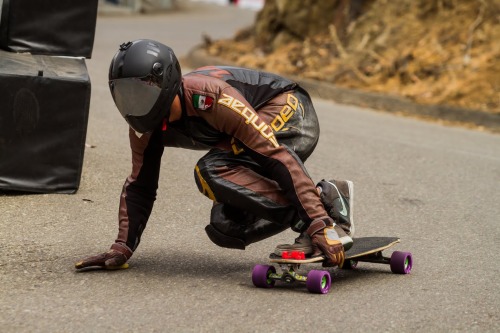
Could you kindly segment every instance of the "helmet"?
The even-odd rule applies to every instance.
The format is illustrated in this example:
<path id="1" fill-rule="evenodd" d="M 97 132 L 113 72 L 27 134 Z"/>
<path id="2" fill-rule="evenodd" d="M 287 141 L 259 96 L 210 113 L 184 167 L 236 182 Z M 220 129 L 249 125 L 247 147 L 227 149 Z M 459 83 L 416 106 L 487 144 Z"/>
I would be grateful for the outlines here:
<path id="1" fill-rule="evenodd" d="M 139 133 L 144 133 L 152 131 L 160 124 L 162 119 L 169 116 L 171 105 L 180 88 L 181 82 L 181 71 L 179 63 L 172 49 L 154 40 L 141 39 L 121 44 L 110 65 L 109 74 L 109 85 L 112 96 L 117 107 L 121 114 L 132 128 Z"/>

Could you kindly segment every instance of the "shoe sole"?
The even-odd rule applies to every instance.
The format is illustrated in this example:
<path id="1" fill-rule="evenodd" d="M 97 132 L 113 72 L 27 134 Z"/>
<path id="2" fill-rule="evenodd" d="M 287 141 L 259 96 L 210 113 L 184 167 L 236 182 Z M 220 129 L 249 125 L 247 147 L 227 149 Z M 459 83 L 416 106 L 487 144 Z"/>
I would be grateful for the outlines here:
<path id="1" fill-rule="evenodd" d="M 347 182 L 349 190 L 349 205 L 351 218 L 350 235 L 348 236 L 353 237 L 355 232 L 355 228 L 353 216 L 354 216 L 353 211 L 354 213 L 353 187 L 353 182 L 348 180 L 345 182 Z"/>

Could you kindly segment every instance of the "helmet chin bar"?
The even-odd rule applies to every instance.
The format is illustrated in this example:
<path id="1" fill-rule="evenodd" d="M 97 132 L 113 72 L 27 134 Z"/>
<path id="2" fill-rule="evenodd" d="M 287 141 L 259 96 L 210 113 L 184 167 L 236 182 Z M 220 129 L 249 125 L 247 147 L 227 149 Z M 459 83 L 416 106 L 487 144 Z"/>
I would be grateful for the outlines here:
<path id="1" fill-rule="evenodd" d="M 157 127 L 161 126 L 162 120 L 169 117 L 170 113 L 170 105 L 166 105 L 169 103 L 167 91 L 162 93 L 150 112 L 143 116 L 136 116 L 130 115 L 124 116 L 129 126 L 137 132 L 142 134 L 154 131 Z"/>

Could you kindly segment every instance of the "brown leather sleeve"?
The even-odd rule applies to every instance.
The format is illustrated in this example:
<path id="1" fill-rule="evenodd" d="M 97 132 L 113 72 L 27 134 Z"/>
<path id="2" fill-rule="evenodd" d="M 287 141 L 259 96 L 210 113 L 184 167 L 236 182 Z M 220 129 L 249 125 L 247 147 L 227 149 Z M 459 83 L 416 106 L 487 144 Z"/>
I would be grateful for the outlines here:
<path id="1" fill-rule="evenodd" d="M 132 158 L 132 172 L 127 178 L 123 186 L 120 198 L 119 209 L 119 231 L 115 242 L 124 244 L 133 251 L 137 248 L 143 231 L 151 213 L 156 196 L 162 154 L 164 149 L 161 138 L 161 131 L 157 131 L 139 136 L 131 129 L 129 129 L 129 135 Z"/>
<path id="2" fill-rule="evenodd" d="M 245 147 L 245 151 L 267 171 L 270 178 L 276 181 L 285 192 L 286 197 L 297 207 L 301 219 L 307 224 L 316 219 L 328 217 L 312 180 L 308 175 L 303 164 L 293 151 L 287 147 L 278 143 L 270 126 L 260 118 L 258 114 L 237 90 L 231 87 L 226 87 L 221 91 L 213 111 L 199 114 L 209 123 L 220 131 L 226 133 L 235 138 Z"/>

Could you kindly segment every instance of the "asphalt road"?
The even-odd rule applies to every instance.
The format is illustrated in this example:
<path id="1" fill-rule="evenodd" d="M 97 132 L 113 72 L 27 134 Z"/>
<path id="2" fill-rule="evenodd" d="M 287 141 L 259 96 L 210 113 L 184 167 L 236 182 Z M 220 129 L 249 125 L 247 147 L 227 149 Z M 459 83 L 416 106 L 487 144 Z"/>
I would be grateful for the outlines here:
<path id="1" fill-rule="evenodd" d="M 323 178 L 352 179 L 355 184 L 355 222 L 358 236 L 399 236 L 403 239 L 396 249 L 412 251 L 415 262 L 412 274 L 405 276 L 391 274 L 388 266 L 362 263 L 356 271 L 331 270 L 334 282 L 329 295 L 310 295 L 304 287 L 280 285 L 271 290 L 257 289 L 251 283 L 251 270 L 255 264 L 265 263 L 268 253 L 278 243 L 292 241 L 296 235 L 289 231 L 248 247 L 246 251 L 217 248 L 203 233 L 209 217 L 210 202 L 197 192 L 191 171 L 202 152 L 166 149 L 157 202 L 141 244 L 131 260 L 129 270 L 76 273 L 72 265 L 81 257 L 106 250 L 116 237 L 118 199 L 122 184 L 130 169 L 127 127 L 115 109 L 108 91 L 106 79 L 110 59 L 121 42 L 137 38 L 153 38 L 171 45 L 181 57 L 200 41 L 203 31 L 215 38 L 232 36 L 235 30 L 252 22 L 255 12 L 232 8 L 203 6 L 191 10 L 155 16 L 121 17 L 99 17 L 93 56 L 87 63 L 92 82 L 92 99 L 81 187 L 75 195 L 38 195 L 0 196 L 0 332 L 296 332 L 498 332 L 500 328 L 500 289 L 498 252 L 500 211 L 500 136 L 469 130 L 442 126 L 314 99 L 322 126 L 322 136 L 316 151 L 306 164 L 315 180 Z"/>

